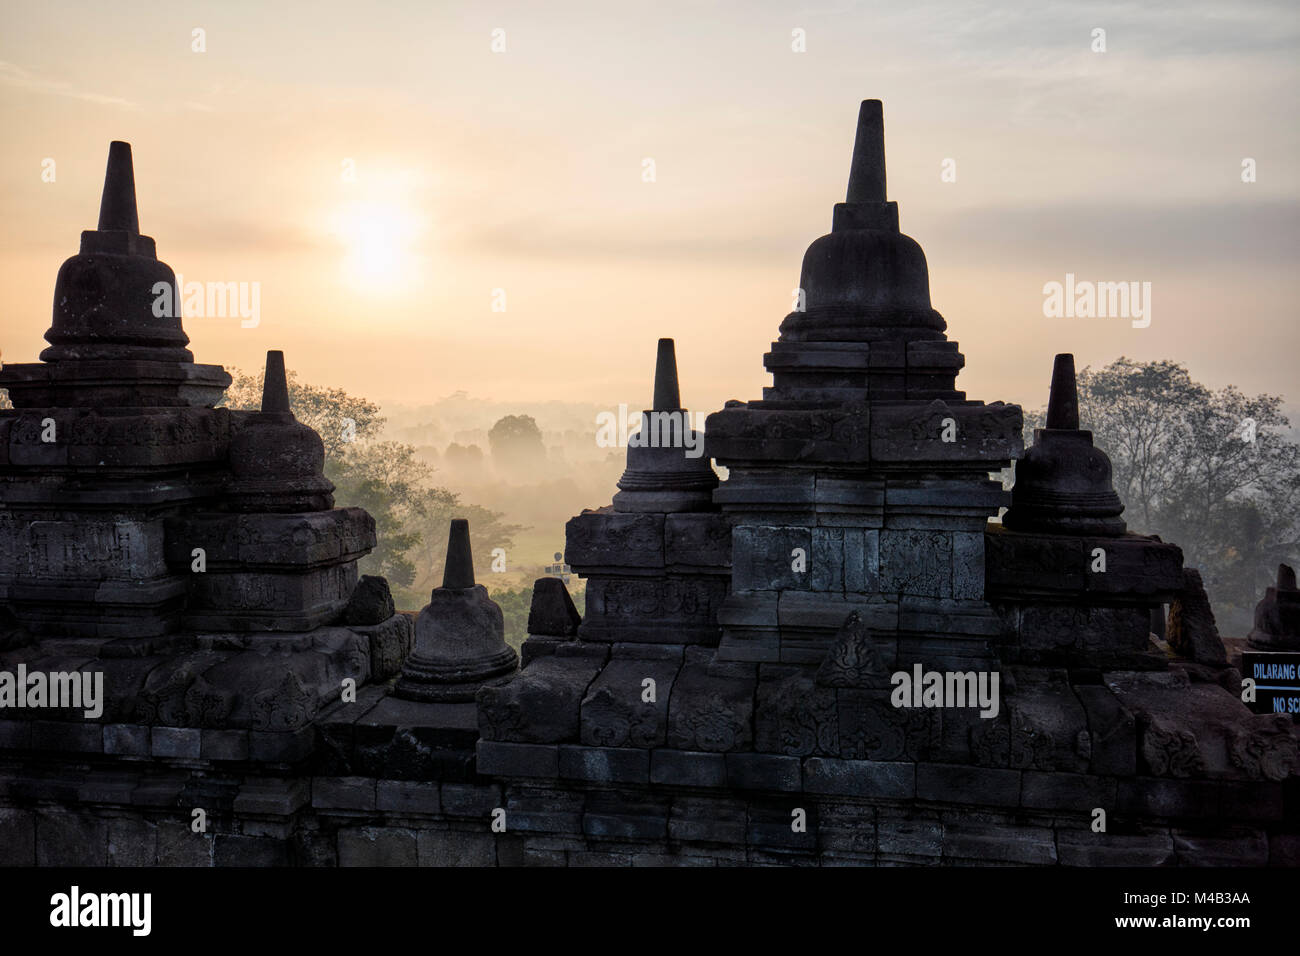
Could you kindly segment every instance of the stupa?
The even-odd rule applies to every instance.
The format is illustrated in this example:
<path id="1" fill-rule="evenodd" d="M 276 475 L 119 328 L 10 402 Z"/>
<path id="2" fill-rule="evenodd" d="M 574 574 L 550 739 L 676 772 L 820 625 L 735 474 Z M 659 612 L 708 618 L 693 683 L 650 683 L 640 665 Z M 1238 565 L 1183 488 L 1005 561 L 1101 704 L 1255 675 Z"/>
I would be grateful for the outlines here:
<path id="1" fill-rule="evenodd" d="M 719 482 L 707 458 L 702 456 L 703 436 L 690 427 L 689 412 L 681 406 L 674 340 L 662 337 L 658 343 L 654 384 L 653 408 L 642 413 L 640 429 L 629 441 L 626 469 L 618 482 L 619 492 L 613 496 L 613 508 L 619 512 L 659 513 L 712 510 L 711 493 Z"/>
<path id="2" fill-rule="evenodd" d="M 430 601 L 416 619 L 414 648 L 403 666 L 394 694 L 410 700 L 451 702 L 472 700 L 479 688 L 506 680 L 518 669 L 518 654 L 504 642 L 504 620 L 500 607 L 490 599 L 484 586 L 475 583 L 468 523 L 464 518 L 451 520 L 442 587 L 432 589 Z"/>
<path id="3" fill-rule="evenodd" d="M 567 524 L 565 562 L 587 580 L 585 615 L 579 620 L 562 582 L 556 581 L 536 592 L 529 626 L 541 629 L 524 644 L 526 666 L 514 681 L 478 694 L 480 728 L 489 740 L 536 743 L 572 740 L 603 747 L 640 747 L 633 760 L 648 759 L 648 748 L 666 743 L 670 735 L 668 704 L 670 690 L 685 701 L 691 677 L 701 677 L 719 637 L 717 614 L 727 590 L 730 573 L 730 523 L 710 500 L 719 481 L 681 403 L 673 339 L 658 340 L 651 410 L 643 412 L 641 431 L 629 441 L 626 468 L 610 505 L 574 516 Z M 729 696 L 744 697 L 746 692 L 739 681 L 723 685 Z M 645 679 L 654 681 L 653 699 L 643 699 Z M 706 681 L 696 681 L 702 694 L 718 690 Z M 687 726 L 692 715 L 688 707 L 681 712 Z"/>
<path id="4" fill-rule="evenodd" d="M 587 580 L 587 607 L 578 635 L 585 641 L 716 644 L 717 638 L 716 613 L 727 587 L 729 526 L 710 499 L 719 481 L 711 466 L 702 437 L 691 428 L 689 412 L 682 407 L 673 339 L 658 340 L 652 408 L 642 413 L 641 430 L 628 439 L 627 465 L 610 505 L 575 516 L 566 526 L 565 562 Z"/>
<path id="5" fill-rule="evenodd" d="M 33 668 L 57 660 L 72 641 L 78 669 L 104 673 L 104 721 L 122 729 L 111 742 L 97 725 L 59 723 L 44 745 L 58 752 L 54 738 L 92 742 L 101 755 L 125 739 L 133 757 L 155 740 L 160 754 L 169 752 L 164 740 L 184 740 L 183 754 L 200 754 L 203 728 L 226 742 L 210 752 L 250 756 L 249 733 L 282 734 L 260 752 L 284 756 L 301 747 L 310 721 L 324 701 L 336 699 L 343 679 L 363 683 L 392 676 L 410 645 L 410 621 L 387 608 L 355 615 L 351 626 L 338 626 L 357 584 L 357 563 L 376 545 L 374 520 L 361 508 L 334 508 L 320 437 L 291 414 L 282 353 L 268 352 L 262 408 L 257 413 L 215 407 L 232 379 L 220 366 L 194 364 L 178 310 L 174 272 L 156 257 L 154 240 L 139 232 L 131 147 L 115 141 L 110 148 L 98 228 L 82 233 L 80 253 L 65 262 L 56 281 L 53 320 L 39 363 L 6 365 L 0 374 L 16 408 L 0 413 L 0 602 L 34 641 L 23 651 Z"/>
<path id="6" fill-rule="evenodd" d="M 1010 507 L 999 526 L 990 524 L 987 534 L 987 592 L 1007 626 L 999 653 L 1007 661 L 1092 669 L 1117 667 L 1162 670 L 1167 660 L 1150 642 L 1152 615 L 1164 605 L 1177 604 L 1181 621 L 1184 589 L 1199 586 L 1199 578 L 1185 580 L 1180 549 L 1155 537 L 1127 533 L 1121 515 L 1124 507 L 1111 483 L 1111 464 L 1105 452 L 1093 446 L 1091 432 L 1080 429 L 1074 360 L 1071 354 L 1059 354 L 1054 359 L 1046 427 L 1035 431 L 1036 442 L 1017 463 Z"/>
<path id="7" fill-rule="evenodd" d="M 944 334 L 945 320 L 931 306 L 925 257 L 917 242 L 899 232 L 897 204 L 886 200 L 882 104 L 870 99 L 861 104 L 846 201 L 835 208 L 831 232 L 812 243 L 804 257 L 800 285 L 805 307 L 787 315 L 764 363 L 775 380 L 761 401 L 732 402 L 706 420 L 707 452 L 730 472 L 713 499 L 734 524 L 732 590 L 719 616 L 723 631 L 718 657 L 725 660 L 817 664 L 850 612 L 856 611 L 869 629 L 892 635 L 886 664 L 992 662 L 990 643 L 999 626 L 984 599 L 984 524 L 1006 501 L 1005 493 L 989 476 L 1022 452 L 1020 408 L 969 400 L 953 386 L 964 358 Z"/>
<path id="8" fill-rule="evenodd" d="M 1267 588 L 1265 595 L 1256 606 L 1253 628 L 1248 637 L 1251 648 L 1264 651 L 1300 651 L 1300 597 L 1295 570 L 1286 564 L 1279 564 L 1275 584 Z"/>
<path id="9" fill-rule="evenodd" d="M 374 521 L 362 508 L 333 508 L 333 485 L 324 475 L 324 445 L 318 433 L 295 419 L 290 407 L 283 352 L 274 350 L 267 352 L 261 408 L 256 412 L 234 412 L 227 460 L 230 473 L 217 506 L 172 517 L 168 523 L 168 559 L 178 568 L 187 568 L 197 547 L 206 556 L 204 573 L 189 575 L 190 591 L 183 623 L 198 629 L 249 631 L 268 630 L 306 630 L 335 620 L 346 607 L 357 584 L 357 563 L 374 545 Z"/>
<path id="10" fill-rule="evenodd" d="M 185 602 L 188 574 L 169 567 L 162 552 L 167 516 L 215 499 L 225 484 L 221 470 L 232 431 L 230 411 L 214 408 L 232 379 L 220 366 L 195 365 L 179 315 L 155 315 L 160 289 L 169 286 L 176 303 L 173 269 L 156 257 L 154 240 L 139 233 L 131 147 L 118 141 L 110 146 L 98 226 L 82 233 L 80 251 L 61 266 L 55 285 L 53 319 L 39 363 L 7 364 L 0 370 L 0 386 L 7 389 L 16 411 L 0 424 L 0 597 L 32 632 L 134 638 L 162 635 L 178 625 Z"/>
<path id="11" fill-rule="evenodd" d="M 1017 463 L 1011 506 L 1001 523 L 1012 530 L 1119 535 L 1125 531 L 1125 523 L 1119 517 L 1125 509 L 1113 487 L 1111 462 L 1104 452 L 1094 447 L 1091 432 L 1080 429 L 1074 358 L 1072 354 L 1058 354 L 1055 358 L 1045 428 L 1035 430 L 1035 443 Z"/>
<path id="12" fill-rule="evenodd" d="M 40 354 L 41 363 L 6 365 L 0 380 L 17 408 L 53 407 L 68 408 L 135 409 L 158 407 L 212 407 L 232 380 L 220 366 L 195 364 L 182 325 L 175 276 L 171 267 L 157 258 L 154 238 L 140 234 L 131 144 L 115 141 L 110 147 L 97 229 L 82 231 L 80 251 L 62 264 L 56 281 L 52 325 L 44 336 L 51 345 Z"/>
<path id="13" fill-rule="evenodd" d="M 324 475 L 324 447 L 320 436 L 313 430 L 297 421 L 290 408 L 283 352 L 274 350 L 267 352 L 261 408 L 257 413 L 248 417 L 231 442 L 230 461 L 234 479 L 230 488 L 233 509 L 249 512 L 291 512 L 324 511 L 333 507 L 333 485 Z"/>

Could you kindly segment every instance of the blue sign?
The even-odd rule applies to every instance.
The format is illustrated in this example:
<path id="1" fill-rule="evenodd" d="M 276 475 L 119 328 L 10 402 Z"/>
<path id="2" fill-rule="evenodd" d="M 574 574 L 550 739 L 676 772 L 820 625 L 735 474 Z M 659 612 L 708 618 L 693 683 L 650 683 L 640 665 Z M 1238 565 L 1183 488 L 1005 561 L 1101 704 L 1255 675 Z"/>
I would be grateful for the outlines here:
<path id="1" fill-rule="evenodd" d="M 1242 677 L 1255 681 L 1256 700 L 1249 707 L 1259 713 L 1300 714 L 1300 652 L 1263 652 L 1243 651 L 1242 656 Z"/>

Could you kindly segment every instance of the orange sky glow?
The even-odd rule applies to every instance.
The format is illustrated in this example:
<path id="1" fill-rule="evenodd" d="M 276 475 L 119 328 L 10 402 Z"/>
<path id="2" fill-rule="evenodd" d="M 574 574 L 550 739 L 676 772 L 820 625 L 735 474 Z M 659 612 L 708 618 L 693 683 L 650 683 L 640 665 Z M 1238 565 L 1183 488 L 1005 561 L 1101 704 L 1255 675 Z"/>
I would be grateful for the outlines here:
<path id="1" fill-rule="evenodd" d="M 1293 4 L 1105 4 L 1083 10 L 1060 4 L 806 4 L 794 12 L 777 4 L 253 4 L 11 4 L 0 15 L 0 222 L 0 351 L 5 362 L 35 361 L 48 326 L 55 272 L 96 218 L 108 142 L 127 139 L 134 149 L 141 227 L 184 281 L 259 283 L 260 321 L 251 328 L 235 317 L 186 316 L 196 361 L 256 369 L 267 349 L 280 348 L 301 379 L 390 403 L 422 404 L 460 390 L 491 399 L 646 405 L 657 337 L 675 337 L 685 403 L 707 412 L 731 398 L 757 399 L 768 380 L 761 360 L 790 306 L 804 247 L 830 228 L 831 206 L 843 198 L 859 100 L 884 100 L 890 198 L 929 259 L 932 299 L 968 360 L 958 384 L 971 398 L 1044 404 L 1053 353 L 1073 350 L 1081 368 L 1120 357 L 1177 359 L 1204 383 L 1300 398 L 1296 369 L 1300 170 L 1295 98 L 1300 20 Z M 1070 273 L 1087 280 L 1151 282 L 1152 323 L 1045 317 L 1043 286 Z M 1106 52 L 1091 50 L 1093 29 L 1106 29 Z M 1256 181 L 1241 181 L 1246 158 L 1255 160 Z M 951 158 L 956 181 L 940 178 Z"/>

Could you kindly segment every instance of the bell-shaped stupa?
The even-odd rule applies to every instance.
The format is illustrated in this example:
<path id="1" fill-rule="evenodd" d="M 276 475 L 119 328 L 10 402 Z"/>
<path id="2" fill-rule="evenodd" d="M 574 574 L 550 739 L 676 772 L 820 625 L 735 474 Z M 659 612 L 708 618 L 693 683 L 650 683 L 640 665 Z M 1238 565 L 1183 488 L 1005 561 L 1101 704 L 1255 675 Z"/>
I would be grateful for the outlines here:
<path id="1" fill-rule="evenodd" d="M 690 413 L 682 407 L 673 338 L 660 338 L 658 344 L 654 389 L 653 408 L 642 413 L 640 431 L 629 438 L 626 469 L 617 484 L 620 491 L 613 496 L 612 504 L 616 511 L 662 513 L 707 510 L 712 507 L 711 494 L 719 482 L 704 452 L 703 435 L 690 428 Z"/>
<path id="2" fill-rule="evenodd" d="M 137 640 L 209 632 L 245 635 L 308 631 L 338 619 L 357 583 L 357 562 L 375 546 L 375 521 L 360 508 L 333 509 L 321 438 L 290 413 L 283 355 L 269 352 L 262 407 L 257 413 L 217 406 L 232 378 L 220 366 L 194 364 L 183 325 L 173 269 L 156 258 L 154 239 L 140 234 L 131 147 L 115 141 L 110 148 L 97 229 L 82 232 L 80 251 L 63 264 L 55 284 L 53 320 L 40 361 L 0 367 L 0 386 L 8 389 L 15 408 L 0 415 L 0 537 L 0 597 L 32 634 Z"/>
<path id="3" fill-rule="evenodd" d="M 97 229 L 82 231 L 79 253 L 64 261 L 56 279 L 52 324 L 44 336 L 50 344 L 40 355 L 41 363 L 7 365 L 0 376 L 0 387 L 8 388 L 15 407 L 85 407 L 214 406 L 232 379 L 220 366 L 195 364 L 182 323 L 180 298 L 173 269 L 157 258 L 154 238 L 140 234 L 131 146 L 115 140 L 110 147 Z"/>
<path id="4" fill-rule="evenodd" d="M 1045 428 L 1035 429 L 1035 442 L 1016 464 L 1011 507 L 1003 517 L 1003 525 L 1017 531 L 1099 535 L 1122 535 L 1126 526 L 1120 516 L 1125 508 L 1112 484 L 1112 467 L 1108 456 L 1094 445 L 1091 431 L 1080 429 L 1074 355 L 1062 352 L 1055 359 Z"/>
<path id="5" fill-rule="evenodd" d="M 944 318 L 931 306 L 926 259 L 918 243 L 900 232 L 897 204 L 887 199 L 881 102 L 867 99 L 860 107 L 845 201 L 834 206 L 831 232 L 813 241 L 804 255 L 796 308 L 780 323 L 780 335 L 763 361 L 774 380 L 761 401 L 733 402 L 707 418 L 707 453 L 730 472 L 713 499 L 733 523 L 731 592 L 719 614 L 723 632 L 719 659 L 820 665 L 848 614 L 856 610 L 870 631 L 896 635 L 900 664 L 989 661 L 987 634 L 996 626 L 984 596 L 983 528 L 1007 497 L 988 477 L 1021 452 L 1022 414 L 1017 406 L 971 401 L 954 384 L 964 362 L 956 343 L 946 340 Z"/>
<path id="6" fill-rule="evenodd" d="M 945 340 L 946 322 L 931 306 L 926 258 L 919 244 L 899 231 L 898 203 L 887 201 L 882 106 L 878 99 L 861 103 L 845 202 L 834 206 L 831 232 L 814 241 L 804 254 L 796 308 L 781 322 L 780 337 L 764 360 L 775 381 L 764 397 L 775 400 L 872 399 L 963 399 L 965 394 L 953 390 L 955 377 L 965 362 L 956 345 Z"/>
<path id="7" fill-rule="evenodd" d="M 297 421 L 290 407 L 283 351 L 267 351 L 261 410 L 246 419 L 230 444 L 230 465 L 233 477 L 231 488 L 232 506 L 241 511 L 305 512 L 326 510 L 333 507 L 333 485 L 324 475 L 324 446 L 321 438 L 313 429 Z"/>
<path id="8" fill-rule="evenodd" d="M 1295 569 L 1285 564 L 1279 564 L 1275 584 L 1267 588 L 1265 595 L 1255 609 L 1254 626 L 1248 637 L 1250 646 L 1255 649 L 1269 651 L 1300 651 L 1300 598 Z"/>
<path id="9" fill-rule="evenodd" d="M 518 669 L 518 654 L 504 642 L 504 622 L 501 608 L 491 600 L 485 588 L 475 583 L 468 520 L 455 518 L 451 523 L 442 586 L 431 591 L 431 600 L 417 617 L 414 649 L 404 664 L 394 692 L 399 697 L 418 701 L 457 702 L 473 700 L 478 688 L 508 680 Z"/>

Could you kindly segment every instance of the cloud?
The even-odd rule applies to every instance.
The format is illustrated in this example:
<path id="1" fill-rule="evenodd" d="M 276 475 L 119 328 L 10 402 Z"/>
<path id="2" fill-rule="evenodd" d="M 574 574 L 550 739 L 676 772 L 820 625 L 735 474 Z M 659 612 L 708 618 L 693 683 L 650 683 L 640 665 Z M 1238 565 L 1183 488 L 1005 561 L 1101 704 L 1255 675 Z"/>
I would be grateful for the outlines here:
<path id="1" fill-rule="evenodd" d="M 66 97 L 80 100 L 103 106 L 113 106 L 138 112 L 141 108 L 134 102 L 122 98 L 75 90 L 70 83 L 41 78 L 14 64 L 6 61 L 0 61 L 0 83 L 33 92 Z"/>
<path id="2" fill-rule="evenodd" d="M 456 240 L 459 246 L 481 255 L 543 260 L 665 262 L 754 262 L 791 255 L 790 236 L 771 234 L 705 235 L 696 230 L 689 234 L 670 234 L 648 235 L 634 231 L 630 235 L 613 224 L 608 232 L 560 226 L 540 227 L 531 222 L 525 227 L 505 226 L 493 229 L 475 231 Z"/>
<path id="3" fill-rule="evenodd" d="M 937 218 L 924 229 L 929 242 L 962 248 L 970 258 L 1009 265 L 1018 261 L 1078 258 L 1132 263 L 1136 265 L 1168 267 L 1236 266 L 1244 267 L 1289 268 L 1300 245 L 1300 200 L 1274 200 L 1270 202 L 1166 203 L 1112 203 L 1078 202 L 964 210 Z"/>
<path id="4" fill-rule="evenodd" d="M 926 247 L 943 248 L 946 259 L 959 249 L 961 259 L 1005 268 L 1056 261 L 1087 263 L 1123 262 L 1146 268 L 1174 269 L 1212 267 L 1289 269 L 1300 246 L 1300 199 L 1244 202 L 1161 203 L 1076 201 L 1015 206 L 992 206 L 910 216 L 913 228 L 904 228 Z M 680 218 L 662 220 L 653 229 L 633 228 L 618 219 L 575 220 L 539 215 L 507 219 L 490 225 L 478 224 L 451 240 L 456 247 L 482 255 L 540 259 L 633 260 L 664 262 L 789 262 L 797 267 L 800 252 L 817 234 L 798 231 L 779 215 L 764 223 L 741 218 L 742 209 L 701 214 L 685 224 Z"/>

